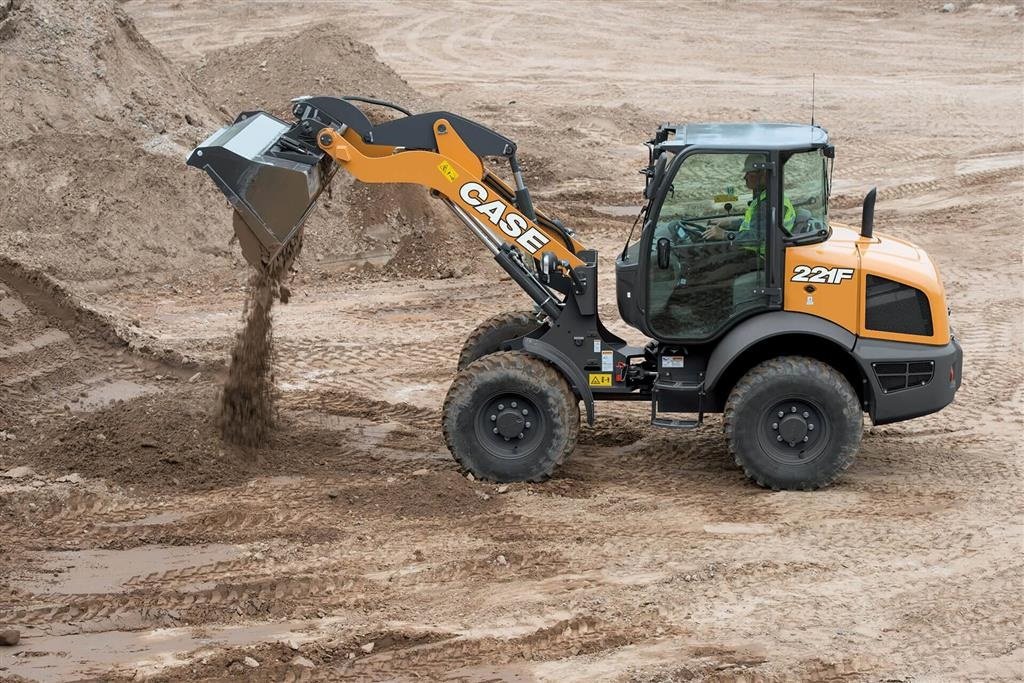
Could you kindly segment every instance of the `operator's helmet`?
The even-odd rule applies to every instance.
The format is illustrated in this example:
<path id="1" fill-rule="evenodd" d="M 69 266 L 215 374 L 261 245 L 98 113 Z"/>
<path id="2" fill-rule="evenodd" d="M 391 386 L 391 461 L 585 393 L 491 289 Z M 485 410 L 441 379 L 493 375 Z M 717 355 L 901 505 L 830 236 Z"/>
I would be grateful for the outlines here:
<path id="1" fill-rule="evenodd" d="M 767 162 L 767 155 L 759 153 L 753 153 L 747 155 L 744 162 L 743 170 L 744 174 L 753 171 L 764 170 L 755 168 L 755 164 L 763 164 Z"/>

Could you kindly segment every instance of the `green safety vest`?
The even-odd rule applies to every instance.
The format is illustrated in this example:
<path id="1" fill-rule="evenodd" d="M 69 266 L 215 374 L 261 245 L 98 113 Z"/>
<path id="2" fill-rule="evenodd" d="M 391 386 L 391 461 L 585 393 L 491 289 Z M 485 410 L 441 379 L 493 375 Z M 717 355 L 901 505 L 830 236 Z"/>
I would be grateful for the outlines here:
<path id="1" fill-rule="evenodd" d="M 756 211 L 762 201 L 767 201 L 767 190 L 762 190 L 753 200 L 747 208 L 742 223 L 740 224 L 739 231 L 744 231 L 749 230 Z M 792 233 L 795 222 L 795 210 L 793 205 L 789 199 L 784 196 L 784 206 L 783 227 L 787 233 Z"/>

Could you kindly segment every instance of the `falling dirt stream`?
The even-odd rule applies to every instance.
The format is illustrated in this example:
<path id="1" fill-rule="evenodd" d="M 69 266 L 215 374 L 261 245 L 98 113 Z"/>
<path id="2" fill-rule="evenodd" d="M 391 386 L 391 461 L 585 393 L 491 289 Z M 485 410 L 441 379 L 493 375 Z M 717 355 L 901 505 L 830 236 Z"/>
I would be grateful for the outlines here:
<path id="1" fill-rule="evenodd" d="M 227 379 L 222 393 L 218 422 L 222 436 L 226 441 L 240 446 L 258 448 L 267 445 L 276 421 L 274 376 L 273 372 L 274 354 L 272 322 L 272 308 L 275 297 L 287 304 L 290 292 L 280 281 L 301 249 L 301 234 L 264 269 L 253 273 L 248 283 L 248 296 L 243 311 L 244 326 L 236 335 Z"/>

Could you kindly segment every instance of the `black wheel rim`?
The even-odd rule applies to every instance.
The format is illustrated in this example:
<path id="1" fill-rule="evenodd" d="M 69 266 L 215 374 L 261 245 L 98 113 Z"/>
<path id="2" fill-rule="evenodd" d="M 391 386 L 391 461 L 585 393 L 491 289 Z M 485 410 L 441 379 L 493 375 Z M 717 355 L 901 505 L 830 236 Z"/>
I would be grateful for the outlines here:
<path id="1" fill-rule="evenodd" d="M 793 397 L 776 401 L 762 413 L 758 430 L 758 440 L 763 452 L 775 462 L 785 465 L 804 465 L 820 457 L 825 451 L 828 445 L 831 428 L 827 415 L 817 402 L 802 397 Z"/>
<path id="2" fill-rule="evenodd" d="M 477 412 L 475 419 L 475 427 L 478 441 L 488 453 L 498 458 L 511 460 L 523 457 L 531 453 L 541 443 L 546 427 L 546 418 L 537 408 L 536 403 L 528 397 L 513 392 L 505 392 L 496 395 L 483 402 Z"/>

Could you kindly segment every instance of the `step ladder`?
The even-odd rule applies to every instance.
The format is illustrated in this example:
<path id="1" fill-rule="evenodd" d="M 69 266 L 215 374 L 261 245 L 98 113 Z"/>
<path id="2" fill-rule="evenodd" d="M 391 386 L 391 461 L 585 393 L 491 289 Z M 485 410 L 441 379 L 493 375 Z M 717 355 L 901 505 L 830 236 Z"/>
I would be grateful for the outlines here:
<path id="1" fill-rule="evenodd" d="M 651 403 L 651 419 L 650 424 L 655 427 L 673 429 L 684 429 L 688 430 L 699 428 L 703 423 L 704 414 L 702 406 L 703 402 L 703 381 L 696 383 L 691 383 L 663 380 L 659 380 L 654 384 Z M 663 414 L 658 415 L 658 391 L 687 392 L 695 392 L 698 397 L 697 419 L 688 419 L 673 417 L 668 417 Z"/>

